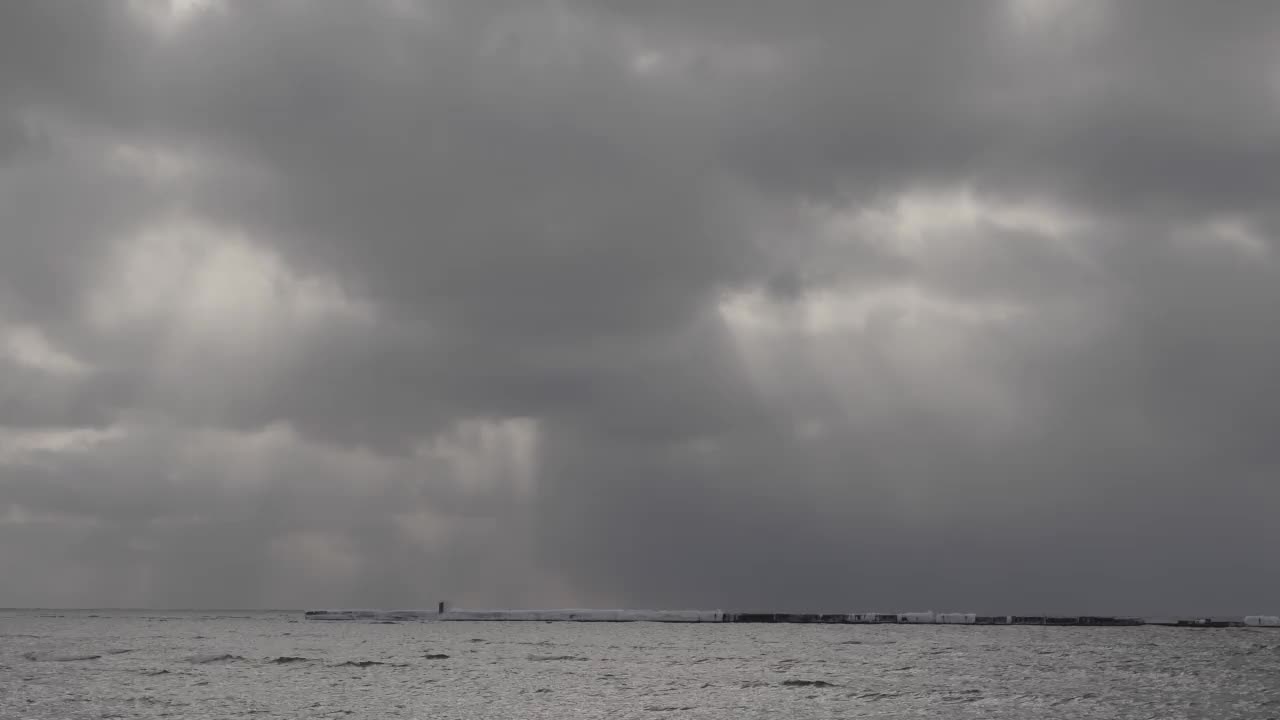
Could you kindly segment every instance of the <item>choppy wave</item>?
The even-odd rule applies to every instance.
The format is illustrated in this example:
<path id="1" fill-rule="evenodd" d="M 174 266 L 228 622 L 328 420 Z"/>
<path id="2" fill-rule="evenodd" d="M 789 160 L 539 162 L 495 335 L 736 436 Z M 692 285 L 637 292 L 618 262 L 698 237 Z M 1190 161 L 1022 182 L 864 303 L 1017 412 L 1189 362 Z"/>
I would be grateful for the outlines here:
<path id="1" fill-rule="evenodd" d="M 570 655 L 528 655 L 526 659 L 537 662 L 550 661 L 587 661 L 589 658 Z"/>
<path id="2" fill-rule="evenodd" d="M 574 624 L 404 624 L 391 628 L 354 624 L 292 624 L 293 617 L 264 615 L 242 620 L 216 613 L 176 614 L 158 625 L 146 612 L 118 618 L 95 610 L 101 617 L 40 618 L 37 613 L 5 617 L 7 635 L 0 640 L 0 719 L 208 717 L 245 720 L 267 717 L 483 718 L 488 717 L 570 720 L 603 717 L 675 717 L 720 720 L 765 716 L 807 719 L 834 717 L 944 717 L 959 720 L 1131 720 L 1151 718 L 1217 717 L 1250 720 L 1280 717 L 1280 645 L 1253 628 L 1193 632 L 1150 628 L 1053 631 L 1039 629 L 864 626 Z"/>
<path id="3" fill-rule="evenodd" d="M 405 667 L 407 664 L 372 660 L 350 660 L 334 664 L 333 667 L 347 667 L 366 668 L 378 666 L 399 667 Z"/>
<path id="4" fill-rule="evenodd" d="M 96 660 L 103 656 L 99 654 L 85 653 L 32 652 L 28 652 L 23 655 L 26 659 L 36 662 L 70 662 Z"/>
<path id="5" fill-rule="evenodd" d="M 240 661 L 246 660 L 242 656 L 226 653 L 203 653 L 186 657 L 186 662 L 199 665 Z"/>

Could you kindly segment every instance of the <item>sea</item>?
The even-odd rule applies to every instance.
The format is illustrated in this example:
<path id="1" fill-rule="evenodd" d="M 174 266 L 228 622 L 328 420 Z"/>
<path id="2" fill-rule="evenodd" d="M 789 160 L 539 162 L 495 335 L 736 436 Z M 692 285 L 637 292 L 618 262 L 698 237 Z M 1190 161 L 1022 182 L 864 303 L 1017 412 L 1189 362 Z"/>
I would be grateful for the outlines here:
<path id="1" fill-rule="evenodd" d="M 263 720 L 271 718 L 469 719 L 678 718 L 1003 718 L 1196 719 L 1280 718 L 1280 629 L 1186 629 L 1151 627 L 1102 628 L 857 625 L 791 625 L 449 622 L 384 624 L 305 621 L 301 612 L 0 610 L 0 719 L 200 718 Z"/>

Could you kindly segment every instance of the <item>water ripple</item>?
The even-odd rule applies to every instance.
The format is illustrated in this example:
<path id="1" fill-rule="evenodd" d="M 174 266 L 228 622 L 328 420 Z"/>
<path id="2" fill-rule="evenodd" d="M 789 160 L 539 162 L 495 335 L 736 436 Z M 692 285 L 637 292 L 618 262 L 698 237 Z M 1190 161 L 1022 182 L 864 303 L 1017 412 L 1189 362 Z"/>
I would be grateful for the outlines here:
<path id="1" fill-rule="evenodd" d="M 371 717 L 394 719 L 519 717 L 537 719 L 691 717 L 712 720 L 749 717 L 946 717 L 960 720 L 1214 718 L 1280 718 L 1280 631 L 1226 630 L 1203 632 L 1158 628 L 1045 629 L 1041 628 L 746 626 L 475 624 L 323 625 L 297 622 L 296 614 L 182 613 L 66 613 L 0 613 L 0 717 L 45 720 L 68 718 L 202 718 Z"/>

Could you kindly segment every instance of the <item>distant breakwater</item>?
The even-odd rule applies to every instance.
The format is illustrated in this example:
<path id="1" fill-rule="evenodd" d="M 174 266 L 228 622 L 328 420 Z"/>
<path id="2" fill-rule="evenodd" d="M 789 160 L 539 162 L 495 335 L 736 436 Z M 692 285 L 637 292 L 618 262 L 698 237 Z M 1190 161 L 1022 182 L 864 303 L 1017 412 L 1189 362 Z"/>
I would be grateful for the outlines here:
<path id="1" fill-rule="evenodd" d="M 643 610 L 573 609 L 551 610 L 474 610 L 449 608 L 443 603 L 435 610 L 308 610 L 303 616 L 308 620 L 383 623 L 418 622 L 616 622 L 868 625 L 872 624 L 1094 627 L 1129 627 L 1146 625 L 1195 628 L 1272 627 L 1280 628 L 1280 616 L 1261 616 L 1190 618 L 1162 618 L 1125 616 L 1015 615 L 981 615 L 970 613 L 911 612 L 907 613 L 815 613 L 729 612 L 717 610 Z"/>

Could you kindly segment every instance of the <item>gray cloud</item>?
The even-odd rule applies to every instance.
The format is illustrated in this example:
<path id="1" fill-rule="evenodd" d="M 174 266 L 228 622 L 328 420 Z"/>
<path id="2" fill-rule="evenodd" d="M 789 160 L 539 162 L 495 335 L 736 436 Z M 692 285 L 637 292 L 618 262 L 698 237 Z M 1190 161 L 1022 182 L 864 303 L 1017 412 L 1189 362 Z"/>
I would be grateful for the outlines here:
<path id="1" fill-rule="evenodd" d="M 556 2 L 210 2 L 182 17 L 132 4 L 13 3 L 0 10 L 0 562 L 2 605 L 429 605 L 442 596 L 477 604 L 589 604 L 1179 613 L 1262 611 L 1277 589 L 1270 577 L 1279 458 L 1268 437 L 1280 414 L 1271 371 L 1280 355 L 1270 316 L 1280 304 L 1276 251 L 1280 87 L 1274 4 L 994 2 L 974 3 L 631 3 L 567 0 Z"/>

